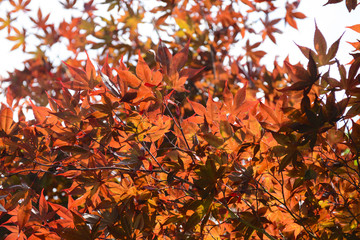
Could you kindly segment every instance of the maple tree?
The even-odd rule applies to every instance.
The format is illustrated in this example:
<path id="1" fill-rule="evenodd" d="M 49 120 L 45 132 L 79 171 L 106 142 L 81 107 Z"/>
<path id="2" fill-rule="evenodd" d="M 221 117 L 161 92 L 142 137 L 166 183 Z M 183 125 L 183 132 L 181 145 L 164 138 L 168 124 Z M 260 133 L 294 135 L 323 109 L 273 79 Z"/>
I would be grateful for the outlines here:
<path id="1" fill-rule="evenodd" d="M 296 10 L 300 1 L 288 2 L 282 7 L 269 0 L 239 0 L 159 1 L 154 4 L 138 1 L 107 0 L 101 5 L 92 0 L 80 3 L 75 0 L 61 1 L 64 10 L 81 12 L 57 25 L 39 9 L 33 16 L 30 0 L 9 0 L 11 6 L 5 18 L 0 18 L 0 29 L 8 34 L 7 39 L 14 42 L 13 49 L 20 48 L 32 56 L 24 62 L 24 70 L 15 70 L 1 82 L 6 99 L 0 109 L 0 155 L 1 159 L 0 218 L 0 232 L 4 239 L 285 239 L 360 239 L 360 123 L 357 117 L 360 113 L 359 69 L 360 65 L 359 42 L 349 43 L 355 48 L 349 70 L 335 58 L 341 38 L 330 45 L 316 26 L 313 48 L 299 46 L 309 65 L 274 62 L 273 70 L 267 69 L 261 60 L 267 52 L 258 49 L 268 37 L 275 44 L 277 35 L 282 33 L 277 24 L 284 22 L 297 29 L 297 20 L 305 18 L 304 14 Z M 55 44 L 63 44 L 72 55 L 59 66 L 51 61 L 47 53 Z M 19 14 L 26 15 L 35 26 L 26 29 L 16 21 Z M 151 37 L 140 31 L 141 24 L 150 24 L 154 30 Z M 278 8 L 286 9 L 284 15 L 274 19 L 271 14 Z M 345 1 L 348 11 L 356 9 L 357 1 Z M 339 79 L 330 76 L 329 66 L 339 71 Z M 108 16 L 100 15 L 99 7 L 107 8 Z M 360 24 L 348 27 L 360 33 Z M 34 119 L 26 119 L 26 112 L 32 112 Z M 329 0 L 326 4 L 336 4 L 342 2 Z M 35 36 L 37 43 L 26 41 Z M 233 48 L 243 46 L 243 53 Z M 97 56 L 91 60 L 88 52 Z M 335 97 L 343 92 L 344 98 Z M 86 52 L 86 60 L 80 58 Z M 252 39 L 261 36 L 258 42 Z"/>

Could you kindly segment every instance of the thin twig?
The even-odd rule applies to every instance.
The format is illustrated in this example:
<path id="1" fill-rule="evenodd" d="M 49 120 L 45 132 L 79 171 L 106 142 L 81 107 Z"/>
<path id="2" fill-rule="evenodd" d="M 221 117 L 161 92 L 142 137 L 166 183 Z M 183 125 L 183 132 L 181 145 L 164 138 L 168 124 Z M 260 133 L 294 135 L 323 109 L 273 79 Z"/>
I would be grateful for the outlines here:
<path id="1" fill-rule="evenodd" d="M 191 150 L 184 133 L 182 128 L 177 122 L 169 108 L 167 104 L 164 104 L 170 114 L 171 118 L 173 119 L 174 123 L 180 131 L 184 139 L 184 141 L 190 153 L 191 151 Z M 193 164 L 196 164 L 196 162 L 193 155 L 191 154 L 189 154 L 192 160 Z"/>

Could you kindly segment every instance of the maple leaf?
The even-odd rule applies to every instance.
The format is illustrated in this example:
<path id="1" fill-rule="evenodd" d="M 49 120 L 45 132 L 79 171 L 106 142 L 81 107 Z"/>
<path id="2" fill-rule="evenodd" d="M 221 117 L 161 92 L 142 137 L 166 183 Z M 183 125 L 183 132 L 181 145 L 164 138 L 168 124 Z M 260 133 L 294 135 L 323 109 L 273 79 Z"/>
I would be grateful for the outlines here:
<path id="1" fill-rule="evenodd" d="M 190 43 L 190 39 L 189 39 L 186 45 L 178 52 L 173 56 L 171 60 L 171 65 L 170 74 L 171 76 L 171 73 L 176 71 L 179 72 L 185 65 L 187 61 L 188 57 Z"/>
<path id="2" fill-rule="evenodd" d="M 41 9 L 39 7 L 37 14 L 37 16 L 38 20 L 33 19 L 35 18 L 30 17 L 30 20 L 36 24 L 36 27 L 43 29 L 45 32 L 46 30 L 46 29 L 49 25 L 46 23 L 48 20 L 50 16 L 50 13 L 48 14 L 44 17 L 43 17 Z"/>
<path id="3" fill-rule="evenodd" d="M 0 30 L 5 29 L 3 28 L 7 28 L 7 31 L 9 35 L 10 33 L 13 28 L 11 25 L 12 22 L 16 20 L 16 18 L 11 18 L 10 12 L 9 14 L 8 12 L 6 19 L 0 17 L 0 21 L 1 25 L 0 26 Z"/>
<path id="4" fill-rule="evenodd" d="M 159 62 L 164 66 L 164 73 L 166 74 L 170 71 L 170 67 L 172 60 L 172 56 L 170 52 L 166 46 L 163 43 L 160 38 L 160 40 L 158 48 L 156 57 Z"/>
<path id="5" fill-rule="evenodd" d="M 263 128 L 266 129 L 273 131 L 278 131 L 281 127 L 283 123 L 284 119 L 282 113 L 278 111 L 280 107 L 281 102 L 278 103 L 280 104 L 277 104 L 275 109 L 272 108 L 260 102 L 259 105 L 259 111 L 256 116 L 257 119 Z"/>
<path id="6" fill-rule="evenodd" d="M 28 4 L 29 5 L 31 1 L 32 0 L 25 0 L 27 1 L 22 0 L 18 0 L 16 4 L 14 0 L 9 0 L 9 3 L 15 8 L 10 12 L 15 12 L 22 11 L 26 12 L 31 10 L 28 8 L 26 8 Z"/>
<path id="7" fill-rule="evenodd" d="M 6 38 L 11 41 L 17 41 L 17 43 L 11 48 L 11 52 L 12 51 L 18 48 L 22 45 L 22 51 L 25 51 L 26 45 L 25 41 L 26 35 L 26 31 L 24 28 L 22 32 L 20 32 L 17 28 L 13 28 L 16 34 L 15 36 L 7 36 Z"/>
<path id="8" fill-rule="evenodd" d="M 297 6 L 296 2 L 292 3 L 287 3 L 286 6 L 286 11 L 285 22 L 289 24 L 292 27 L 296 29 L 297 29 L 297 24 L 294 18 L 303 19 L 307 17 L 302 13 L 300 12 L 293 12 L 296 10 Z"/>
<path id="9" fill-rule="evenodd" d="M 116 69 L 117 72 L 120 79 L 125 82 L 130 86 L 128 87 L 135 88 L 139 88 L 141 86 L 142 82 L 139 78 L 134 75 L 134 74 L 127 70 L 120 70 Z"/>
<path id="10" fill-rule="evenodd" d="M 29 221 L 31 213 L 32 205 L 32 203 L 30 197 L 26 197 L 24 201 L 19 207 L 17 214 L 17 218 L 19 229 L 23 229 L 26 223 Z"/>
<path id="11" fill-rule="evenodd" d="M 64 7 L 66 9 L 75 9 L 74 7 L 77 1 L 78 0 L 65 0 L 65 2 L 61 2 L 61 3 Z"/>
<path id="12" fill-rule="evenodd" d="M 282 33 L 282 31 L 277 28 L 274 27 L 274 25 L 275 25 L 281 21 L 281 19 L 275 19 L 270 21 L 268 15 L 266 15 L 265 20 L 266 21 L 261 20 L 261 21 L 265 27 L 265 28 L 263 31 L 262 38 L 264 41 L 267 35 L 271 40 L 272 41 L 276 44 L 276 40 L 274 36 L 273 37 L 273 33 Z"/>
<path id="13" fill-rule="evenodd" d="M 73 78 L 72 80 L 66 81 L 62 81 L 62 85 L 67 87 L 71 89 L 77 90 L 82 89 L 88 89 L 90 80 L 88 77 L 87 73 L 84 70 L 76 68 L 64 62 L 62 62 L 66 65 L 70 72 Z M 91 73 L 92 72 L 88 73 L 91 77 Z"/>
<path id="14" fill-rule="evenodd" d="M 295 91 L 304 90 L 308 92 L 314 83 L 319 79 L 318 70 L 314 60 L 310 54 L 308 66 L 308 70 L 305 70 L 302 66 L 292 65 L 286 61 L 284 63 L 293 82 L 294 82 L 291 86 L 283 88 L 284 89 L 279 89 L 279 91 Z"/>
<path id="15" fill-rule="evenodd" d="M 309 61 L 307 65 L 274 62 L 274 69 L 270 70 L 261 63 L 264 55 L 273 49 L 259 50 L 268 36 L 275 44 L 279 18 L 270 19 L 273 13 L 286 8 L 285 23 L 296 28 L 298 20 L 306 16 L 297 11 L 299 0 L 278 4 L 265 0 L 218 1 L 214 0 L 184 1 L 164 1 L 160 4 L 147 4 L 143 1 L 105 1 L 106 17 L 99 14 L 97 1 L 83 1 L 83 7 L 77 9 L 76 0 L 60 0 L 71 15 L 58 25 L 48 23 L 49 16 L 36 9 L 30 19 L 41 32 L 13 30 L 12 11 L 25 11 L 32 6 L 25 0 L 12 0 L 0 27 L 19 46 L 28 45 L 29 36 L 37 39 L 30 59 L 26 60 L 24 70 L 11 72 L 9 78 L 3 79 L 8 107 L 2 106 L 0 112 L 0 170 L 5 184 L 1 190 L 0 210 L 10 217 L 2 226 L 10 232 L 6 239 L 93 239 L 104 238 L 127 239 L 160 237 L 184 239 L 189 238 L 263 239 L 302 238 L 341 236 L 355 239 L 359 226 L 347 216 L 359 216 L 356 200 L 360 195 L 352 183 L 358 178 L 359 121 L 352 119 L 360 114 L 359 81 L 360 54 L 354 53 L 348 70 L 335 59 L 341 37 L 330 46 L 321 31 L 315 26 L 314 49 L 299 47 Z M 46 56 L 54 43 L 64 44 L 72 55 L 65 61 L 66 70 Z M 329 71 L 321 75 L 319 67 L 336 63 L 341 77 L 330 77 Z M 154 24 L 155 36 L 144 34 L 142 29 Z M 35 119 L 27 120 L 22 112 L 31 108 Z M 346 0 L 348 11 L 356 8 L 355 0 Z M 96 70 L 85 49 L 95 56 L 98 66 Z M 238 55 L 234 49 L 242 44 L 247 53 Z M 253 37 L 260 32 L 263 42 L 252 42 Z M 338 102 L 335 96 L 342 91 L 347 96 Z M 148 54 L 157 44 L 157 55 Z M 348 27 L 359 33 L 358 24 Z M 79 59 L 85 51 L 86 61 Z M 341 1 L 328 0 L 327 5 Z M 334 222 L 343 228 L 335 227 Z"/>
<path id="16" fill-rule="evenodd" d="M 319 29 L 318 28 L 316 24 L 315 25 L 315 29 L 314 42 L 315 50 L 317 51 L 317 55 L 314 51 L 306 47 L 298 46 L 305 57 L 309 58 L 310 55 L 318 64 L 318 66 L 326 65 L 328 64 L 332 64 L 336 61 L 331 61 L 336 55 L 336 54 L 338 50 L 340 41 L 343 35 L 340 36 L 338 40 L 333 43 L 330 47 L 328 51 L 327 48 L 327 44 L 325 39 L 323 35 Z"/>
<path id="17" fill-rule="evenodd" d="M 94 4 L 94 0 L 90 0 L 89 2 L 85 3 L 84 4 L 84 12 L 85 12 L 90 16 L 94 15 L 93 14 L 93 11 L 95 11 L 98 9 L 92 4 Z"/>
<path id="18" fill-rule="evenodd" d="M 41 124 L 53 124 L 57 123 L 57 121 L 56 117 L 50 115 L 50 109 L 49 109 L 45 107 L 41 107 L 34 105 L 34 104 L 30 99 L 30 104 L 33 110 L 34 115 L 36 120 Z"/>
<path id="19" fill-rule="evenodd" d="M 141 78 L 141 80 L 146 83 L 150 83 L 152 82 L 151 78 L 152 76 L 152 72 L 148 65 L 147 64 L 141 56 L 139 50 L 138 59 L 139 57 L 138 62 L 136 68 L 136 74 L 140 80 Z"/>
<path id="20" fill-rule="evenodd" d="M 246 52 L 246 55 L 250 57 L 253 62 L 257 65 L 259 64 L 259 62 L 264 55 L 266 55 L 266 52 L 264 51 L 258 50 L 260 51 L 254 51 L 252 50 L 260 46 L 261 42 L 258 42 L 251 45 L 250 44 L 249 40 L 247 40 L 245 48 Z"/>

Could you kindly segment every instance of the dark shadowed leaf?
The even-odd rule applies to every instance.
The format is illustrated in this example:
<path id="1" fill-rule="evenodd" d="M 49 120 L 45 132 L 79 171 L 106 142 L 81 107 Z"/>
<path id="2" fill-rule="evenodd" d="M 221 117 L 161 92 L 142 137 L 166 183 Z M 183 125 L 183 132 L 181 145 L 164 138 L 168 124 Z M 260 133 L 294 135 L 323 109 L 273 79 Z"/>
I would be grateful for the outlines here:
<path id="1" fill-rule="evenodd" d="M 169 71 L 170 65 L 172 61 L 172 56 L 170 52 L 167 47 L 163 44 L 161 40 L 160 41 L 158 48 L 157 55 L 157 59 L 165 68 L 165 70 Z"/>
<path id="2" fill-rule="evenodd" d="M 296 160 L 297 156 L 297 153 L 295 152 L 291 152 L 287 154 L 281 161 L 279 165 L 279 172 L 283 171 L 292 161 Z"/>
<path id="3" fill-rule="evenodd" d="M 342 0 L 328 0 L 328 2 L 324 4 L 324 6 L 330 4 L 334 4 L 344 1 Z"/>
<path id="4" fill-rule="evenodd" d="M 211 133 L 206 133 L 201 136 L 204 138 L 205 142 L 206 141 L 212 146 L 217 148 L 221 146 L 224 142 L 224 140 L 219 138 L 219 137 L 216 136 Z"/>
<path id="5" fill-rule="evenodd" d="M 185 225 L 185 231 L 187 231 L 193 229 L 201 220 L 201 219 L 198 213 L 196 212 L 194 212 L 189 218 Z"/>
<path id="6" fill-rule="evenodd" d="M 356 8 L 357 4 L 357 0 L 346 0 L 346 6 L 349 12 L 350 12 Z"/>

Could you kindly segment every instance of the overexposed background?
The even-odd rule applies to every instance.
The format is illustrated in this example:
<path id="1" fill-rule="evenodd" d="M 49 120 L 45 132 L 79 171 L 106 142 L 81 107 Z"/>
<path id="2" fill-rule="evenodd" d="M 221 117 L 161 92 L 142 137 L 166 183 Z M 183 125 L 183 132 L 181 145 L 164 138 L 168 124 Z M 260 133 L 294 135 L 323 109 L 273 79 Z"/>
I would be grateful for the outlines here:
<path id="1" fill-rule="evenodd" d="M 277 39 L 277 46 L 268 39 L 265 42 L 260 48 L 268 53 L 261 62 L 271 66 L 275 57 L 279 58 L 280 62 L 288 56 L 292 64 L 300 62 L 306 65 L 307 61 L 295 44 L 308 47 L 313 49 L 313 39 L 315 28 L 315 21 L 325 37 L 327 41 L 328 47 L 344 33 L 336 58 L 343 64 L 350 62 L 352 58 L 349 54 L 354 48 L 347 42 L 356 42 L 359 37 L 359 34 L 345 27 L 359 24 L 360 7 L 350 13 L 347 10 L 344 2 L 337 4 L 323 6 L 328 0 L 302 0 L 297 11 L 303 12 L 308 18 L 298 21 L 298 30 L 294 29 L 287 25 L 285 26 L 284 22 L 280 22 L 277 26 L 284 33 L 279 35 L 275 35 Z M 0 76 L 5 78 L 8 76 L 7 72 L 16 69 L 23 69 L 22 62 L 28 58 L 20 49 L 13 51 L 9 51 L 14 44 L 6 39 L 7 34 L 4 30 L 0 32 Z M 58 24 L 63 18 L 70 19 L 71 11 L 63 11 L 59 1 L 50 0 L 32 0 L 29 6 L 32 10 L 32 15 L 36 20 L 37 9 L 41 8 L 44 16 L 50 12 L 50 17 L 49 22 Z M 55 43 L 51 51 L 51 57 L 55 64 L 68 57 L 70 53 L 64 50 L 64 46 Z M 2 2 L 2 6 L 0 9 L 0 17 L 5 18 L 6 3 Z M 142 31 L 148 31 L 147 34 L 152 35 L 151 27 L 145 26 Z M 280 6 L 284 6 L 285 0 L 278 0 L 276 5 Z M 26 23 L 19 15 L 18 22 L 23 25 L 32 23 Z M 100 5 L 95 5 L 106 14 L 106 8 L 102 9 Z M 273 13 L 284 17 L 284 13 L 278 12 Z M 28 39 L 28 43 L 37 39 Z M 269 15 L 274 19 L 277 15 Z"/>

